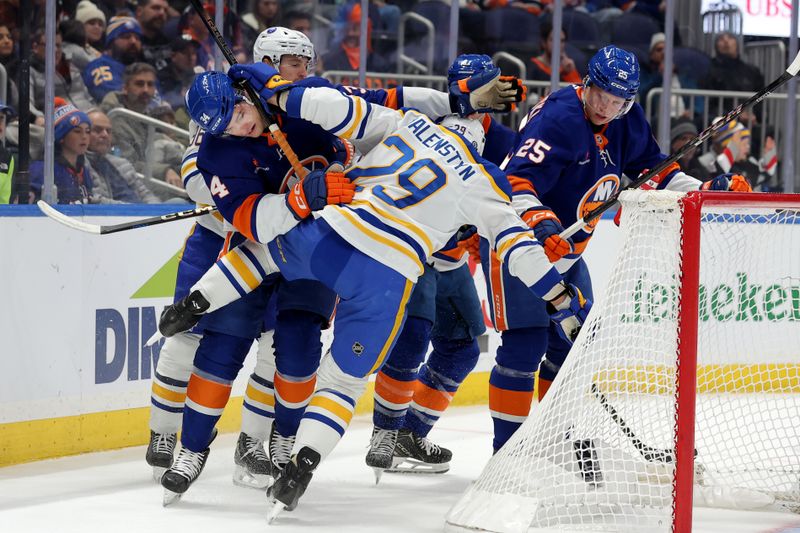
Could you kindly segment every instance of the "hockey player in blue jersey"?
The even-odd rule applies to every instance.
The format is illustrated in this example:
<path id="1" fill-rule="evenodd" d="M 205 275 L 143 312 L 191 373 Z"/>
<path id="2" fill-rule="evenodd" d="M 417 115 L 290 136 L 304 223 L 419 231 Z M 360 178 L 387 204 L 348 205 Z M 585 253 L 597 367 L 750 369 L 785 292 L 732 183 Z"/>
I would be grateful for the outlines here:
<path id="1" fill-rule="evenodd" d="M 365 463 L 374 469 L 378 480 L 382 472 L 444 473 L 448 470 L 452 452 L 430 441 L 426 436 L 449 405 L 459 386 L 476 365 L 480 352 L 477 339 L 485 330 L 483 313 L 467 260 L 467 253 L 460 240 L 471 233 L 462 230 L 442 249 L 431 256 L 423 274 L 418 280 L 407 307 L 407 317 L 402 331 L 388 359 L 376 376 L 373 417 L 374 427 Z M 515 137 L 515 132 L 493 121 L 489 115 L 479 116 L 463 97 L 468 92 L 458 86 L 460 81 L 495 75 L 499 71 L 487 55 L 465 54 L 456 58 L 448 70 L 448 86 L 458 102 L 458 115 L 471 116 L 483 123 L 486 136 L 483 158 L 499 165 Z M 429 343 L 433 349 L 426 361 Z"/>
<path id="2" fill-rule="evenodd" d="M 329 384 L 315 392 L 299 428 L 293 456 L 269 492 L 277 502 L 275 509 L 294 508 L 322 458 L 330 453 L 346 429 L 369 374 L 381 368 L 403 324 L 407 301 L 429 255 L 443 246 L 461 226 L 472 222 L 529 290 L 552 303 L 552 319 L 568 337 L 575 334 L 591 304 L 576 290 L 563 284 L 533 234 L 511 208 L 508 184 L 497 167 L 479 157 L 483 142 L 483 128 L 478 122 L 461 119 L 466 137 L 435 124 L 421 113 L 392 111 L 325 87 L 307 88 L 278 83 L 273 72 L 241 65 L 232 74 L 254 80 L 264 98 L 275 104 L 280 91 L 280 107 L 288 115 L 316 122 L 331 132 L 349 138 L 365 155 L 346 174 L 334 173 L 354 181 L 358 189 L 352 202 L 344 206 L 328 205 L 322 200 L 308 204 L 315 213 L 276 239 L 263 230 L 252 234 L 267 247 L 249 242 L 223 257 L 198 283 L 187 298 L 168 308 L 162 316 L 159 330 L 167 336 L 192 326 L 204 314 L 240 297 L 268 275 L 279 271 L 288 279 L 317 279 L 340 295 L 330 356 L 324 359 L 319 372 L 319 382 Z M 258 227 L 275 224 L 259 211 L 250 220 Z M 309 175 L 319 184 L 330 178 L 331 172 L 316 171 Z M 268 194 L 253 200 L 256 204 L 271 200 Z M 224 116 L 218 127 L 231 127 Z M 290 206 L 292 200 L 278 199 Z M 317 200 L 318 194 L 305 194 Z"/>
<path id="3" fill-rule="evenodd" d="M 592 289 L 588 270 L 581 256 L 592 236 L 596 220 L 568 240 L 558 234 L 593 208 L 610 198 L 619 188 L 623 174 L 634 177 L 666 158 L 660 151 L 640 106 L 634 102 L 639 85 L 639 67 L 635 55 L 614 46 L 606 46 L 591 58 L 584 84 L 566 87 L 553 93 L 533 107 L 520 126 L 520 139 L 503 164 L 512 188 L 513 206 L 532 229 L 565 280 L 578 287 L 591 299 Z M 571 343 L 554 333 L 543 301 L 524 292 L 524 287 L 489 249 L 488 243 L 482 242 L 481 254 L 494 326 L 503 335 L 490 378 L 490 409 L 494 426 L 494 451 L 499 450 L 527 417 L 533 398 L 535 372 L 539 369 L 538 392 L 540 399 L 546 393 L 569 351 Z M 651 180 L 645 187 L 678 190 L 699 189 L 701 182 L 683 173 L 676 163 Z M 574 442 L 586 481 L 599 481 L 600 475 L 593 460 L 590 442 Z M 717 190 L 749 190 L 749 185 L 739 177 L 722 177 L 707 186 Z"/>
<path id="4" fill-rule="evenodd" d="M 265 479 L 286 463 L 301 415 L 315 385 L 316 370 L 321 353 L 320 330 L 330 319 L 337 296 L 318 282 L 307 280 L 287 281 L 273 275 L 248 296 L 206 317 L 200 325 L 201 339 L 186 333 L 177 345 L 168 340 L 153 385 L 154 422 L 159 428 L 154 449 L 162 448 L 163 463 L 168 466 L 173 452 L 168 449 L 169 438 L 180 426 L 160 411 L 183 411 L 181 449 L 174 463 L 161 478 L 167 504 L 186 491 L 201 471 L 207 457 L 215 425 L 230 395 L 230 388 L 254 339 L 273 324 L 275 331 L 260 340 L 256 367 L 248 382 L 243 405 L 242 428 L 235 454 L 235 482 L 266 486 Z M 195 200 L 216 205 L 239 232 L 222 237 L 217 235 L 224 218 L 205 220 L 188 239 L 179 268 L 176 298 L 180 296 L 219 255 L 259 230 L 249 225 L 248 212 L 253 206 L 243 199 L 240 210 L 231 211 L 229 199 L 265 193 L 285 194 L 298 178 L 271 136 L 262 135 L 263 125 L 255 128 L 255 120 L 246 128 L 232 128 L 228 137 L 198 136 L 202 140 L 197 149 L 187 155 L 181 172 Z M 333 161 L 345 162 L 352 154 L 340 140 L 314 125 L 295 120 L 281 125 L 284 133 L 307 169 L 324 168 Z M 306 76 L 314 50 L 308 38 L 272 31 L 258 40 L 253 53 L 267 56 L 293 81 Z M 234 97 L 224 112 L 245 114 L 252 107 Z M 214 76 L 206 78 L 206 85 L 193 86 L 189 100 L 206 90 L 213 91 Z M 271 204 L 256 208 L 275 212 L 277 221 L 283 211 Z M 271 466 L 262 448 L 268 434 Z M 289 218 L 300 217 L 303 210 L 299 204 Z M 147 461 L 156 459 L 151 441 Z M 275 363 L 271 362 L 271 342 L 275 347 Z M 229 185 L 227 179 L 232 175 L 238 178 L 234 185 Z M 353 188 L 347 181 L 341 190 L 348 191 Z M 264 326 L 265 313 L 271 325 Z M 191 376 L 184 370 L 188 361 Z"/>

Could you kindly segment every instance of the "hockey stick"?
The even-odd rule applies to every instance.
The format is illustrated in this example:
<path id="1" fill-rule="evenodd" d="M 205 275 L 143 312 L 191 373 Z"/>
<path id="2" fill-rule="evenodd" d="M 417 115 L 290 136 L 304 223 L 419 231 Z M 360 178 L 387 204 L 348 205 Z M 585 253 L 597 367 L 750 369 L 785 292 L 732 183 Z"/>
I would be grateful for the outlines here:
<path id="1" fill-rule="evenodd" d="M 244 83 L 243 87 L 250 99 L 256 107 L 262 119 L 267 126 L 277 143 L 286 156 L 297 176 L 302 179 L 308 172 L 302 165 L 297 156 L 289 144 L 284 134 L 274 122 L 270 119 L 268 114 L 260 97 L 253 88 L 248 83 Z M 208 14 L 199 0 L 189 0 L 195 10 L 201 18 L 229 64 L 232 65 L 238 63 L 232 51 L 225 41 L 209 14 Z"/>
<path id="2" fill-rule="evenodd" d="M 213 213 L 217 211 L 217 207 L 209 205 L 192 209 L 139 220 L 135 221 L 106 226 L 90 224 L 68 216 L 60 212 L 42 200 L 38 200 L 37 205 L 41 211 L 50 218 L 66 226 L 83 232 L 101 235 L 161 224 L 163 223 L 186 219 Z"/>
<path id="3" fill-rule="evenodd" d="M 631 441 L 634 446 L 644 459 L 650 462 L 665 463 L 675 463 L 675 454 L 673 450 L 654 448 L 643 443 L 611 404 L 606 396 L 599 388 L 594 381 L 591 386 L 591 391 L 597 398 L 604 409 L 621 430 Z M 695 449 L 695 458 L 698 452 Z"/>
<path id="4" fill-rule="evenodd" d="M 711 125 L 696 136 L 675 153 L 642 175 L 622 189 L 616 192 L 602 204 L 591 210 L 580 219 L 560 233 L 560 237 L 565 239 L 574 235 L 589 223 L 596 219 L 616 204 L 621 193 L 626 190 L 638 188 L 684 156 L 691 150 L 699 146 L 725 125 L 740 115 L 745 108 L 754 106 L 789 80 L 798 74 L 800 70 L 800 51 L 785 72 L 765 87 L 753 95 L 747 100 L 730 111 L 721 119 Z"/>

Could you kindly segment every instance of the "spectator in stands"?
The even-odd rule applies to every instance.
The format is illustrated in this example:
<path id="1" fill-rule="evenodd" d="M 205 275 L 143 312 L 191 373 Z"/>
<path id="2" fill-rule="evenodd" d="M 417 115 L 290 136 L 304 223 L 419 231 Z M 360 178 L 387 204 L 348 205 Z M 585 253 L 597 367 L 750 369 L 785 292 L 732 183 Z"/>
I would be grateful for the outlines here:
<path id="1" fill-rule="evenodd" d="M 760 161 L 751 155 L 751 131 L 741 121 L 735 120 L 726 125 L 714 136 L 711 151 L 700 156 L 699 160 L 708 171 L 709 176 L 715 176 L 721 173 L 734 173 L 743 174 L 751 183 L 754 190 L 769 191 L 780 191 L 777 181 L 777 152 L 774 138 L 770 136 L 766 137 Z M 721 120 L 718 116 L 713 122 Z"/>
<path id="2" fill-rule="evenodd" d="M 284 17 L 284 21 L 281 25 L 285 27 L 302 33 L 311 38 L 312 24 L 312 16 L 307 12 L 294 10 L 286 13 Z"/>
<path id="3" fill-rule="evenodd" d="M 104 49 L 104 39 L 106 27 L 106 15 L 94 3 L 89 0 L 81 0 L 76 7 L 75 19 L 83 24 L 85 30 L 87 45 L 96 50 L 99 57 L 100 50 Z"/>
<path id="4" fill-rule="evenodd" d="M 16 199 L 12 200 L 11 196 L 13 191 L 15 172 L 15 159 L 13 155 L 5 146 L 5 128 L 7 118 L 13 115 L 13 109 L 0 102 L 0 204 L 17 203 Z"/>
<path id="5" fill-rule="evenodd" d="M 118 91 L 122 88 L 124 73 L 127 66 L 141 60 L 142 56 L 141 29 L 139 23 L 133 17 L 113 17 L 109 22 L 105 39 L 105 52 L 101 57 L 90 62 L 83 73 L 83 79 L 95 101 L 100 103 L 109 92 Z"/>
<path id="6" fill-rule="evenodd" d="M 55 96 L 63 98 L 74 105 L 79 109 L 88 109 L 94 105 L 81 76 L 80 72 L 65 56 L 62 51 L 62 37 L 60 33 L 56 33 L 55 42 L 55 74 L 53 79 Z M 31 44 L 32 54 L 30 69 L 30 86 L 31 102 L 40 115 L 44 107 L 45 79 L 45 55 L 46 51 L 45 38 L 45 32 L 43 28 L 34 32 Z"/>
<path id="7" fill-rule="evenodd" d="M 18 62 L 18 58 L 15 52 L 15 43 L 12 35 L 10 26 L 0 24 L 0 62 L 6 71 L 6 93 L 7 103 L 14 107 L 18 107 L 18 91 L 15 81 Z"/>
<path id="8" fill-rule="evenodd" d="M 534 80 L 550 80 L 551 74 L 551 63 L 553 43 L 553 27 L 551 22 L 546 21 L 541 24 L 541 54 L 531 58 L 527 66 L 528 78 Z M 567 54 L 565 48 L 567 37 L 566 31 L 562 29 L 561 34 L 560 63 L 560 80 L 563 82 L 577 84 L 581 83 L 581 77 L 576 67 L 574 62 Z"/>
<path id="9" fill-rule="evenodd" d="M 706 89 L 715 90 L 738 91 L 753 93 L 761 89 L 764 85 L 764 76 L 757 67 L 746 63 L 740 59 L 739 43 L 736 37 L 730 32 L 722 32 L 715 38 L 715 56 L 712 60 L 708 74 L 701 86 Z M 744 122 L 751 122 L 755 115 L 746 110 L 739 118 Z M 729 109 L 733 107 L 733 100 L 725 99 L 722 104 L 724 109 Z"/>
<path id="10" fill-rule="evenodd" d="M 664 33 L 660 32 L 652 35 L 649 53 L 649 61 L 642 66 L 640 76 L 640 85 L 639 92 L 644 103 L 648 93 L 654 88 L 660 88 L 663 84 L 663 80 L 666 39 Z M 687 108 L 683 98 L 676 95 L 671 98 L 670 117 L 691 116 L 691 112 Z M 688 80 L 685 86 L 682 82 L 683 78 L 679 74 L 677 66 L 673 64 L 673 72 L 671 86 L 672 90 L 680 90 L 682 87 L 692 85 Z M 654 104 L 658 110 L 659 98 L 655 98 Z"/>
<path id="11" fill-rule="evenodd" d="M 120 155 L 132 162 L 137 171 L 146 175 L 148 160 L 153 176 L 173 185 L 182 187 L 182 181 L 178 173 L 180 161 L 164 161 L 153 157 L 149 151 L 156 140 L 164 136 L 157 132 L 152 139 L 148 139 L 148 127 L 144 123 L 122 115 L 112 116 L 113 135 L 120 150 Z M 107 113 L 113 109 L 121 107 L 142 114 L 146 114 L 160 103 L 156 98 L 156 71 L 152 65 L 140 62 L 129 65 L 125 70 L 122 90 L 108 93 L 102 102 L 101 109 Z"/>
<path id="12" fill-rule="evenodd" d="M 75 67 L 79 72 L 83 72 L 87 64 L 91 61 L 100 57 L 100 52 L 88 45 L 86 39 L 85 26 L 77 20 L 65 19 L 59 23 L 59 32 L 62 36 L 63 40 L 62 47 L 64 55 Z"/>
<path id="13" fill-rule="evenodd" d="M 332 49 L 321 58 L 325 70 L 334 70 L 355 71 L 359 70 L 360 54 L 360 32 L 361 8 L 360 4 L 352 4 L 343 12 L 344 22 L 343 35 L 338 43 L 334 45 Z M 367 29 L 367 59 L 366 70 L 376 72 L 388 72 L 388 65 L 382 57 L 372 51 L 372 20 L 368 20 Z M 372 85 L 368 82 L 368 87 Z"/>
<path id="14" fill-rule="evenodd" d="M 54 174 L 54 183 L 57 189 L 57 204 L 84 204 L 92 202 L 92 192 L 93 184 L 90 170 L 85 164 L 85 155 L 88 149 L 91 124 L 89 117 L 82 111 L 60 98 L 57 98 L 54 120 L 55 155 Z M 44 161 L 38 160 L 32 162 L 29 169 L 32 196 L 34 200 L 41 197 L 44 180 Z"/>
<path id="15" fill-rule="evenodd" d="M 166 65 L 157 71 L 162 101 L 167 102 L 175 113 L 177 124 L 184 129 L 188 127 L 189 118 L 185 110 L 184 96 L 186 91 L 191 84 L 196 74 L 202 71 L 197 65 L 197 52 L 200 45 L 187 34 L 174 39 L 171 44 L 171 55 Z"/>
<path id="16" fill-rule="evenodd" d="M 86 153 L 94 180 L 93 192 L 101 203 L 156 203 L 160 202 L 159 198 L 150 191 L 129 161 L 111 153 L 113 138 L 111 122 L 106 114 L 100 110 L 95 108 L 88 113 L 91 124 L 89 151 Z"/>
<path id="17" fill-rule="evenodd" d="M 279 26 L 281 21 L 281 6 L 279 0 L 251 0 L 249 9 L 241 18 L 245 34 L 244 39 L 250 49 L 261 32 L 270 27 Z"/>
<path id="18" fill-rule="evenodd" d="M 552 3 L 552 0 L 473 0 L 473 3 L 478 6 L 481 10 L 486 10 L 509 7 L 524 9 L 529 12 L 537 16 L 541 15 Z"/>
<path id="19" fill-rule="evenodd" d="M 189 35 L 201 45 L 198 51 L 198 65 L 204 70 L 211 70 L 215 69 L 214 60 L 217 47 L 203 21 L 191 5 L 183 11 L 179 25 L 180 33 Z M 235 14 L 230 12 L 226 6 L 224 11 L 225 29 L 224 36 L 239 60 L 243 58 L 238 54 L 242 50 L 242 31 L 238 18 Z M 215 4 L 210 2 L 204 4 L 204 10 L 214 19 L 215 13 Z M 246 46 L 251 50 L 252 42 Z"/>
<path id="20" fill-rule="evenodd" d="M 156 69 L 160 69 L 166 64 L 171 53 L 170 46 L 170 40 L 164 33 L 164 27 L 168 17 L 168 5 L 166 0 L 137 0 L 136 17 L 142 32 L 141 38 L 144 61 L 153 65 Z"/>
<path id="21" fill-rule="evenodd" d="M 670 142 L 670 153 L 674 154 L 691 140 L 698 135 L 698 131 L 697 127 L 691 119 L 687 117 L 680 117 L 671 119 Z M 696 178 L 705 181 L 711 178 L 707 169 L 699 160 L 696 148 L 691 148 L 678 162 L 683 172 Z"/>

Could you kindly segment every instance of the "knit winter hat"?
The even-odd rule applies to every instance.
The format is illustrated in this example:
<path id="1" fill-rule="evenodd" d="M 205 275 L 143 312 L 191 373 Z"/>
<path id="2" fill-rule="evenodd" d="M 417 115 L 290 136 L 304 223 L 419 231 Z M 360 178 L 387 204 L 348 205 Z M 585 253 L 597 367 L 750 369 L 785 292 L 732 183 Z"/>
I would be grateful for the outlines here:
<path id="1" fill-rule="evenodd" d="M 75 20 L 85 23 L 91 20 L 98 19 L 102 20 L 104 25 L 106 22 L 106 15 L 90 0 L 81 0 L 77 6 L 75 16 Z"/>
<path id="2" fill-rule="evenodd" d="M 742 132 L 742 137 L 749 137 L 751 134 L 750 130 L 744 126 L 740 121 L 733 120 L 721 128 L 714 137 L 713 142 L 718 143 L 725 147 L 736 132 Z M 712 123 L 723 119 L 721 117 L 716 117 Z"/>
<path id="3" fill-rule="evenodd" d="M 56 108 L 54 116 L 54 130 L 55 142 L 58 143 L 73 129 L 83 123 L 88 124 L 91 128 L 91 122 L 87 114 L 81 111 L 72 104 L 68 103 L 61 98 L 56 98 L 55 101 Z"/>
<path id="4" fill-rule="evenodd" d="M 107 48 L 116 38 L 128 33 L 136 33 L 141 39 L 142 33 L 141 28 L 138 22 L 135 18 L 127 16 L 115 16 L 110 19 L 106 32 L 105 44 Z"/>

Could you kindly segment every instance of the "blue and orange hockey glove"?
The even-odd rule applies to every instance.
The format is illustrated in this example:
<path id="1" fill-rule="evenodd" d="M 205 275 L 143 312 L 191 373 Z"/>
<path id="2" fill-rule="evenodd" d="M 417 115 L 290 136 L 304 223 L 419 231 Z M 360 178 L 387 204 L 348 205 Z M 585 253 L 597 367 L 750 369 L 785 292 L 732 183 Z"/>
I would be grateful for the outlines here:
<path id="1" fill-rule="evenodd" d="M 266 63 L 255 63 L 253 64 L 236 64 L 230 67 L 227 74 L 234 82 L 240 84 L 245 82 L 250 84 L 264 101 L 265 107 L 268 100 L 274 95 L 295 86 L 293 83 L 281 77 L 277 70 Z"/>
<path id="2" fill-rule="evenodd" d="M 584 296 L 580 290 L 574 284 L 566 284 L 563 292 L 547 303 L 546 307 L 552 322 L 557 326 L 556 329 L 559 336 L 571 345 L 573 343 L 585 321 L 593 305 L 592 301 Z M 553 303 L 562 298 L 558 303 Z"/>
<path id="3" fill-rule="evenodd" d="M 312 211 L 318 211 L 331 204 L 344 204 L 352 202 L 355 192 L 355 184 L 345 176 L 343 166 L 334 163 L 324 170 L 316 170 L 312 171 L 290 189 L 286 194 L 286 202 L 289 209 L 297 220 L 301 220 L 309 216 Z"/>
<path id="4" fill-rule="evenodd" d="M 566 255 L 572 253 L 573 249 L 573 243 L 571 239 L 562 239 L 559 234 L 564 231 L 564 229 L 555 213 L 546 206 L 540 206 L 528 210 L 522 214 L 522 219 L 532 228 L 537 239 L 542 245 L 549 260 L 554 263 Z"/>
<path id="5" fill-rule="evenodd" d="M 701 190 L 718 191 L 747 192 L 752 192 L 752 188 L 751 185 L 746 177 L 740 174 L 726 173 L 727 174 L 722 174 L 709 181 L 702 184 Z"/>

